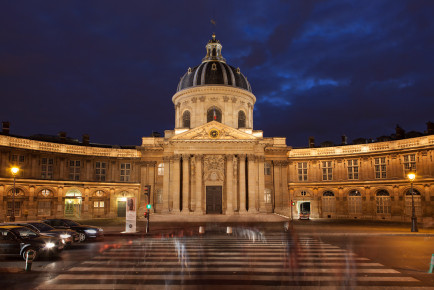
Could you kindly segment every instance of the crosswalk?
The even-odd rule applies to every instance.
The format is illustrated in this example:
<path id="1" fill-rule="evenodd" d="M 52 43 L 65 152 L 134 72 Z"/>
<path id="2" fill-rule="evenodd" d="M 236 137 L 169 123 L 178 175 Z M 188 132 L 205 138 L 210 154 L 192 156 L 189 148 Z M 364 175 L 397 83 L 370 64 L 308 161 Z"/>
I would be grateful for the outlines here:
<path id="1" fill-rule="evenodd" d="M 358 256 L 352 252 L 310 237 L 293 237 L 286 233 L 265 236 L 245 235 L 226 235 L 220 234 L 198 237 L 142 238 L 127 242 L 106 247 L 101 253 L 38 286 L 37 289 L 218 289 L 268 289 L 288 288 L 301 289 L 376 289 L 402 287 L 420 289 L 421 281 L 363 257 Z"/>

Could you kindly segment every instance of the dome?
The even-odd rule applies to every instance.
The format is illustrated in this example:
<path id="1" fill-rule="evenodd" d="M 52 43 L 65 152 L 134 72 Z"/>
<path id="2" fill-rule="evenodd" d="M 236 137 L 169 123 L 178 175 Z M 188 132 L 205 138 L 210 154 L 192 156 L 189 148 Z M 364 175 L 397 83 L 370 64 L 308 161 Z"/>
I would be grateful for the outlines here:
<path id="1" fill-rule="evenodd" d="M 177 91 L 192 87 L 206 85 L 223 85 L 236 87 L 252 92 L 251 87 L 245 76 L 241 72 L 239 68 L 235 68 L 227 64 L 226 61 L 221 54 L 222 47 L 219 41 L 215 39 L 214 33 L 211 39 L 206 46 L 207 54 L 203 59 L 201 64 L 193 68 L 189 68 L 188 70 L 181 79 L 178 85 Z"/>

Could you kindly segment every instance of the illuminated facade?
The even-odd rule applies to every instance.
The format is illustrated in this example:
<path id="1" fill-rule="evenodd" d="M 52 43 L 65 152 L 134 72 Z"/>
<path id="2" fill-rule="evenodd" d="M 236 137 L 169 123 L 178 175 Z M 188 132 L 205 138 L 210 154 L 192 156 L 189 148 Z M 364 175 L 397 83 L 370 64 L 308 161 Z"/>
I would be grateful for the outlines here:
<path id="1" fill-rule="evenodd" d="M 250 84 L 240 70 L 227 64 L 221 53 L 222 45 L 213 37 L 206 46 L 207 54 L 198 66 L 189 68 L 179 83 L 177 91 L 172 99 L 175 110 L 175 128 L 165 132 L 164 137 L 143 137 L 141 146 L 125 148 L 104 147 L 88 144 L 88 138 L 77 144 L 67 144 L 64 137 L 54 142 L 11 136 L 6 129 L 0 137 L 0 220 L 7 220 L 12 211 L 13 180 L 10 169 L 13 164 L 22 168 L 16 177 L 15 214 L 17 220 L 54 217 L 92 218 L 125 216 L 126 197 L 135 196 L 139 202 L 138 216 L 142 217 L 146 206 L 145 186 L 150 186 L 150 199 L 155 212 L 167 214 L 193 215 L 216 214 L 228 215 L 266 213 L 290 214 L 290 200 L 294 201 L 293 213 L 296 217 L 302 208 L 309 210 L 312 218 L 329 218 L 409 220 L 411 213 L 410 183 L 406 177 L 408 169 L 416 170 L 417 177 L 414 183 L 416 213 L 420 220 L 432 220 L 434 204 L 434 135 L 386 142 L 319 148 L 293 149 L 287 146 L 285 138 L 264 138 L 262 132 L 253 129 L 253 110 L 256 98 L 252 93 Z"/>

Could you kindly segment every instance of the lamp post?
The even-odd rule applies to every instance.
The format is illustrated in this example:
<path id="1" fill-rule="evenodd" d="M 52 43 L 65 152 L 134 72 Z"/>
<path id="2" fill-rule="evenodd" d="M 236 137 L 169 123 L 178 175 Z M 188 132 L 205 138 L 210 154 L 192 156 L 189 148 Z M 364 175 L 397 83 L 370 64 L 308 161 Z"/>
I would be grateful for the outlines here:
<path id="1" fill-rule="evenodd" d="M 407 174 L 407 176 L 411 183 L 411 189 L 412 207 L 412 215 L 411 219 L 412 221 L 411 232 L 418 232 L 417 223 L 417 218 L 415 214 L 414 198 L 413 185 L 413 181 L 414 181 L 416 176 L 415 172 L 411 171 Z"/>
<path id="2" fill-rule="evenodd" d="M 13 222 L 15 221 L 15 195 L 16 191 L 15 184 L 16 176 L 20 170 L 19 167 L 12 167 L 11 170 L 11 172 L 13 176 L 13 189 L 12 196 L 13 194 L 12 201 L 12 212 L 10 217 L 10 221 Z"/>

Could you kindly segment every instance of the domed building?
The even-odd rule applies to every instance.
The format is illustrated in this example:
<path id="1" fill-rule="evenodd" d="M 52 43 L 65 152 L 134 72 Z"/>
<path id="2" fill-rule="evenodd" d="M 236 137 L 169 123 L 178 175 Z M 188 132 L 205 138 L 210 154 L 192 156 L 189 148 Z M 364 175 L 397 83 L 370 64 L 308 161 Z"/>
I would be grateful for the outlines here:
<path id="1" fill-rule="evenodd" d="M 0 139 L 0 221 L 7 221 L 13 213 L 17 220 L 68 217 L 76 218 L 125 217 L 127 198 L 135 198 L 137 202 L 137 216 L 142 218 L 149 197 L 153 212 L 165 214 L 196 215 L 215 214 L 230 215 L 268 213 L 276 213 L 297 218 L 302 212 L 314 218 L 377 219 L 409 221 L 412 214 L 413 205 L 419 221 L 431 223 L 434 212 L 434 130 L 429 129 L 424 136 L 412 138 L 397 138 L 382 142 L 314 148 L 294 149 L 286 145 L 286 138 L 264 138 L 262 131 L 253 129 L 253 111 L 256 100 L 246 76 L 237 68 L 228 64 L 222 54 L 222 46 L 214 34 L 206 46 L 206 54 L 199 65 L 187 69 L 179 82 L 172 100 L 175 114 L 174 129 L 165 131 L 164 137 L 142 137 L 142 145 L 130 147 L 103 146 L 89 143 L 89 136 L 84 135 L 82 142 L 69 138 L 62 132 L 58 137 L 38 135 L 27 137 L 10 135 L 9 123 L 4 123 Z M 411 170 L 417 173 L 412 188 L 406 174 Z M 14 183 L 10 170 L 11 166 L 18 166 L 20 170 Z"/>

